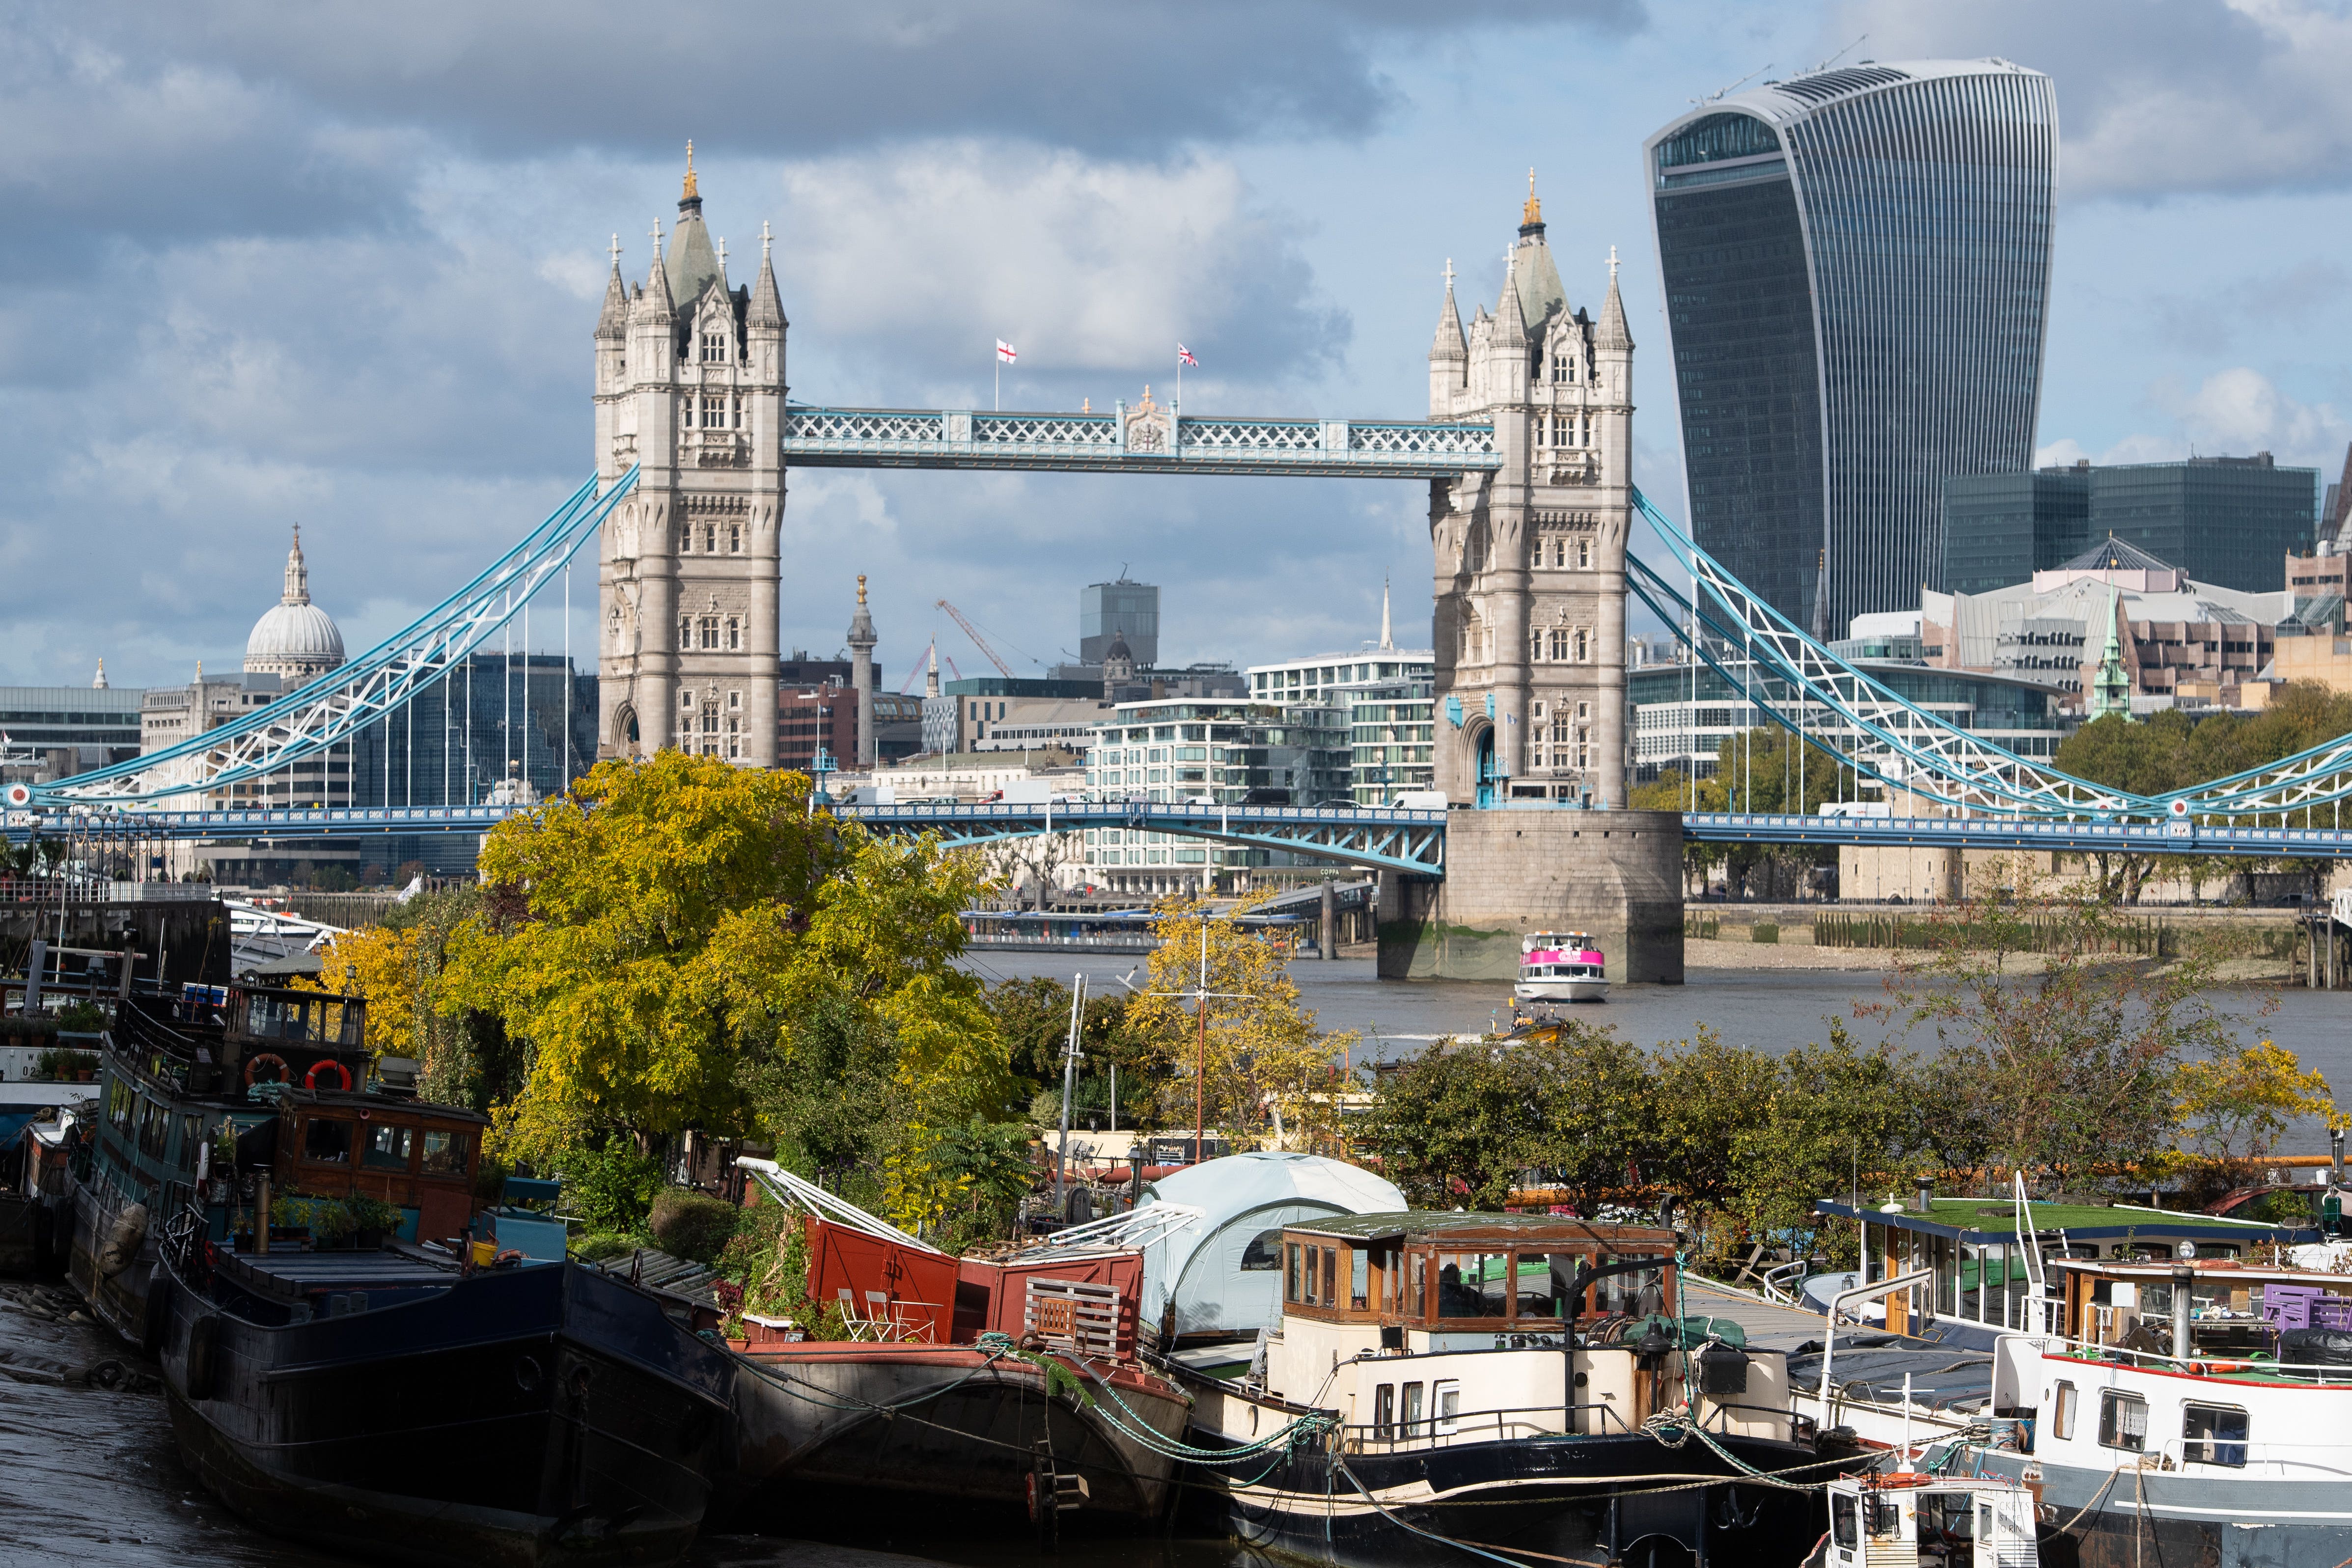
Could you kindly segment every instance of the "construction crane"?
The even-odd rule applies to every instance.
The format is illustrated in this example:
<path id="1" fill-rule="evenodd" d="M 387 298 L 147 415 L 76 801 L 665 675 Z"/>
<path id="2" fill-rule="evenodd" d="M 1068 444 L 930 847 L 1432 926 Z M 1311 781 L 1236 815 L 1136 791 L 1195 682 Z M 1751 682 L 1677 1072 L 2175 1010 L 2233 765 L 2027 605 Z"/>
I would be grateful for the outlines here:
<path id="1" fill-rule="evenodd" d="M 936 601 L 936 607 L 946 612 L 967 634 L 973 643 L 1007 679 L 1015 678 L 1013 671 L 982 635 L 976 627 L 950 601 L 941 599 Z"/>

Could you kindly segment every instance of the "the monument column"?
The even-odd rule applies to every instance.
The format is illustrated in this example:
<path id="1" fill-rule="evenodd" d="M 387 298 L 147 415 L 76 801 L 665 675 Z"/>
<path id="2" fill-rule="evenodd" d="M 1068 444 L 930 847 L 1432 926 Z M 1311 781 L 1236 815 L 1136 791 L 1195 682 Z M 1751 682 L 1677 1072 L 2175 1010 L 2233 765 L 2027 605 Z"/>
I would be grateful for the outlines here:
<path id="1" fill-rule="evenodd" d="M 873 651 L 878 640 L 867 606 L 867 579 L 862 572 L 857 578 L 856 605 L 846 638 L 851 655 L 856 718 L 856 768 L 870 770 L 876 764 L 873 703 Z"/>

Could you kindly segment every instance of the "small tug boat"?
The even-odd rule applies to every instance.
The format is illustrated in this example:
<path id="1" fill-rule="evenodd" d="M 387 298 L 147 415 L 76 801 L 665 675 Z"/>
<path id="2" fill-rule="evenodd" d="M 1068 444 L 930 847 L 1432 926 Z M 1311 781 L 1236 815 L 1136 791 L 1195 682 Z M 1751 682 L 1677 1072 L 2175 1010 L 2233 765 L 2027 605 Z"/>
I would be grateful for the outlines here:
<path id="1" fill-rule="evenodd" d="M 1583 932 L 1562 933 L 1535 933 L 1523 938 L 1521 958 L 1513 997 L 1522 1002 L 1543 1003 L 1603 1001 L 1609 991 L 1604 956 Z"/>
<path id="2" fill-rule="evenodd" d="M 772 1197 L 802 1211 L 811 1300 L 838 1306 L 853 1337 L 844 1342 L 806 1339 L 804 1327 L 747 1318 L 751 1343 L 738 1356 L 736 1456 L 724 1513 L 730 1527 L 789 1524 L 803 1529 L 813 1514 L 860 1515 L 927 1498 L 1024 1511 L 1047 1545 L 1067 1512 L 1132 1525 L 1157 1523 L 1171 1505 L 1190 1402 L 1182 1391 L 1139 1358 L 1137 1341 L 1143 1253 L 1132 1247 L 1072 1245 L 1033 1248 L 997 1260 L 955 1259 L 763 1159 L 736 1161 Z"/>
<path id="3" fill-rule="evenodd" d="M 1736 1323 L 1671 1316 L 1677 1295 L 1673 1231 L 1534 1215 L 1406 1212 L 1295 1220 L 1281 1231 L 1281 1325 L 1226 1368 L 1178 1373 L 1196 1402 L 1191 1441 L 1206 1450 L 1256 1450 L 1252 1464 L 1202 1476 L 1222 1490 L 1231 1531 L 1250 1546 L 1353 1568 L 1461 1563 L 1465 1547 L 1531 1564 L 1700 1561 L 1793 1568 L 1822 1531 L 1820 1492 L 1757 1478 L 1811 1483 L 1858 1458 L 1825 1458 L 1789 1406 L 1785 1354 L 1747 1348 Z"/>

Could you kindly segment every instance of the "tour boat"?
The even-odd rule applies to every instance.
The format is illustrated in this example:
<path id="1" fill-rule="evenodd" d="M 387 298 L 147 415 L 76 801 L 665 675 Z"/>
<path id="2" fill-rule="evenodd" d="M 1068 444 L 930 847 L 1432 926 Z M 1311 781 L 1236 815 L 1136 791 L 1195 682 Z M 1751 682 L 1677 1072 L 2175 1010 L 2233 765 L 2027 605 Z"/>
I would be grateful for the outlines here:
<path id="1" fill-rule="evenodd" d="M 1536 933 L 1524 938 L 1514 997 L 1525 1002 L 1580 1002 L 1606 1000 L 1609 986 L 1605 972 L 1605 956 L 1584 933 Z"/>
<path id="2" fill-rule="evenodd" d="M 1134 1246 L 1035 1246 L 998 1259 L 953 1258 L 764 1159 L 736 1162 L 773 1197 L 798 1210 L 809 1255 L 807 1295 L 841 1311 L 850 1339 L 809 1339 L 808 1325 L 750 1317 L 735 1384 L 737 1437 L 723 1512 L 730 1526 L 805 1526 L 815 1514 L 866 1519 L 916 1497 L 1026 1513 L 1044 1542 L 1051 1542 L 1066 1512 L 1139 1527 L 1162 1520 L 1172 1501 L 1190 1401 L 1138 1354 L 1142 1253 Z"/>
<path id="3" fill-rule="evenodd" d="M 1824 1455 L 1790 1406 L 1785 1354 L 1745 1348 L 1741 1330 L 1727 1321 L 1678 1317 L 1674 1233 L 1556 1217 L 1412 1211 L 1295 1220 L 1280 1233 L 1283 1308 L 1279 1326 L 1213 1367 L 1188 1354 L 1178 1375 L 1196 1402 L 1190 1442 L 1231 1458 L 1200 1467 L 1240 1541 L 1283 1554 L 1367 1568 L 1461 1563 L 1465 1550 L 1533 1563 L 1696 1561 L 1793 1567 L 1823 1531 L 1820 1490 L 1756 1479 L 1816 1483 L 1859 1458 Z"/>

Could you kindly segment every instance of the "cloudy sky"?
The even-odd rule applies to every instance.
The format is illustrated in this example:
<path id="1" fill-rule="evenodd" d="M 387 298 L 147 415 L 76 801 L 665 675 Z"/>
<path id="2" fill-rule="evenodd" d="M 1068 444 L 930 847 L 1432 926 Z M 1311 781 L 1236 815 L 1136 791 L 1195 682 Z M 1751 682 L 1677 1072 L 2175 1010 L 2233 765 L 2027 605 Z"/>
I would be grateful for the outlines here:
<path id="1" fill-rule="evenodd" d="M 987 406 L 995 338 L 1021 347 L 1004 404 L 1053 409 L 1166 391 L 1179 339 L 1202 359 L 1184 384 L 1190 413 L 1417 416 L 1445 261 L 1491 299 L 1531 164 L 1572 298 L 1595 304 L 1617 246 L 1637 341 L 1662 341 L 1637 149 L 1643 136 L 1712 89 L 1832 57 L 2006 56 L 2055 77 L 2063 133 L 2063 192 L 2042 441 L 2045 457 L 2127 460 L 2259 449 L 2334 471 L 2352 434 L 2346 361 L 2352 15 L 2310 0 L 1870 0 L 1819 5 L 1625 0 L 1192 0 L 1182 5 L 924 0 L 646 7 L 585 0 L 224 3 L 171 7 L 13 3 L 0 40 L 0 419 L 13 473 L 0 495 L 0 683 L 85 683 L 101 655 L 118 685 L 184 681 L 197 659 L 233 668 L 253 619 L 276 598 L 289 526 L 302 524 L 314 590 L 356 652 L 399 627 L 519 536 L 592 467 L 587 373 L 610 234 L 642 278 L 653 221 L 673 222 L 684 141 L 695 139 L 708 220 L 740 266 L 773 225 L 797 399 L 853 405 Z M 894 687 L 932 634 L 967 672 L 985 665 L 931 603 L 955 600 L 1024 671 L 1075 646 L 1077 590 L 1121 570 L 1164 586 L 1163 658 L 1252 661 L 1352 645 L 1376 632 L 1383 575 L 1398 582 L 1401 635 L 1426 626 L 1425 490 L 1410 484 L 825 472 L 796 476 L 789 500 L 783 644 L 834 652 L 865 570 Z M 1670 382 L 1656 352 L 1637 356 L 1639 478 L 1661 498 L 1681 495 Z M 560 644 L 551 607 L 534 614 L 534 642 Z"/>

